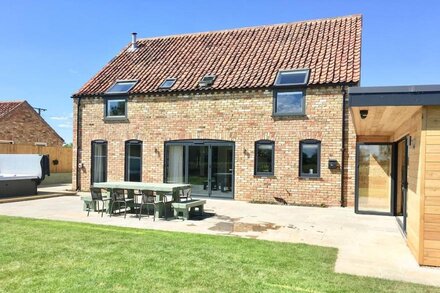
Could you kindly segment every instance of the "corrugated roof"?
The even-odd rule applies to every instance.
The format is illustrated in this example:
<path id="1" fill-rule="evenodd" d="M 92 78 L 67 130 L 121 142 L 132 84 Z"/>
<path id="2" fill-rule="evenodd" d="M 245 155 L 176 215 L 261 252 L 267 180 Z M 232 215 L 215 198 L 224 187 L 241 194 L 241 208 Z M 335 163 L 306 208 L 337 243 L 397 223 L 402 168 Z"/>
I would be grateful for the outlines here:
<path id="1" fill-rule="evenodd" d="M 101 95 L 117 80 L 139 80 L 130 93 L 148 93 L 161 91 L 158 86 L 168 77 L 178 78 L 171 91 L 186 91 L 199 90 L 199 82 L 205 74 L 216 74 L 216 80 L 209 89 L 232 89 L 269 87 L 273 85 L 277 72 L 281 69 L 291 69 L 310 68 L 309 84 L 357 83 L 360 79 L 360 59 L 362 19 L 361 14 L 343 17 L 283 24 L 253 27 L 230 30 L 142 39 L 137 40 L 138 48 L 132 52 L 129 44 L 74 95 Z"/>

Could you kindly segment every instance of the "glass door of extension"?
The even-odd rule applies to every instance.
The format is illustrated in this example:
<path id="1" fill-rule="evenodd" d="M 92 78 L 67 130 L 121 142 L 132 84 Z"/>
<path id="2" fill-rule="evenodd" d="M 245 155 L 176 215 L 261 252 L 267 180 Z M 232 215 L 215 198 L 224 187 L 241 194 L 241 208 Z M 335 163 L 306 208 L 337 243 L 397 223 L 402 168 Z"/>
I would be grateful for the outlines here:
<path id="1" fill-rule="evenodd" d="M 168 183 L 188 183 L 192 185 L 192 194 L 198 196 L 206 196 L 226 198 L 234 198 L 234 143 L 230 142 L 213 140 L 185 140 L 183 141 L 171 141 L 165 143 L 165 176 L 164 181 Z"/>
<path id="2" fill-rule="evenodd" d="M 393 145 L 385 143 L 381 144 L 377 144 L 367 143 L 363 144 L 359 143 L 357 151 L 356 186 L 355 208 L 358 213 L 384 214 L 392 215 L 393 197 Z"/>
<path id="3" fill-rule="evenodd" d="M 397 159 L 396 167 L 397 165 L 396 176 L 396 187 L 395 214 L 402 229 L 406 234 L 407 203 L 408 176 L 408 163 L 409 159 L 408 154 L 408 148 L 407 139 L 406 137 L 397 142 L 397 146 L 396 148 L 397 152 L 396 161 Z"/>

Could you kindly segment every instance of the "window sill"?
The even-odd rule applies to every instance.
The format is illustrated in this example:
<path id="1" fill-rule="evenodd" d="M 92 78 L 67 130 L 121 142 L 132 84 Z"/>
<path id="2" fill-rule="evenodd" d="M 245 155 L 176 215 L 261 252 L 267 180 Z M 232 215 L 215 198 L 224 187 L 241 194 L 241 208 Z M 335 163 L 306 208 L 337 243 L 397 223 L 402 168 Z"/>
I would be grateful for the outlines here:
<path id="1" fill-rule="evenodd" d="M 299 176 L 298 179 L 303 180 L 312 180 L 319 181 L 323 180 L 323 178 L 319 176 L 309 176 L 311 177 L 305 176 Z"/>
<path id="2" fill-rule="evenodd" d="M 125 117 L 106 117 L 102 120 L 106 123 L 128 123 L 129 121 L 129 119 Z"/>
<path id="3" fill-rule="evenodd" d="M 257 178 L 263 178 L 276 179 L 276 176 L 273 174 L 254 174 L 254 176 L 252 177 Z"/>
<path id="4" fill-rule="evenodd" d="M 305 114 L 272 114 L 272 118 L 275 120 L 290 119 L 302 119 L 300 120 L 308 119 L 307 115 Z"/>

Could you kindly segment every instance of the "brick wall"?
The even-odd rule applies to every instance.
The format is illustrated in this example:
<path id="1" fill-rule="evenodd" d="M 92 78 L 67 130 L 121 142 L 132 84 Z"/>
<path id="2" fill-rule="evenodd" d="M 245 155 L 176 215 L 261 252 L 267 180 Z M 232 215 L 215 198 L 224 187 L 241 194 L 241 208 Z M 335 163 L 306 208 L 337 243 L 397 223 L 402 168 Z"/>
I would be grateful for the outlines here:
<path id="1" fill-rule="evenodd" d="M 306 98 L 306 116 L 291 118 L 272 118 L 272 92 L 268 90 L 181 94 L 156 96 L 130 97 L 128 104 L 128 123 L 103 122 L 104 99 L 100 98 L 82 98 L 81 103 L 81 161 L 84 165 L 81 171 L 81 189 L 86 190 L 90 184 L 91 140 L 102 139 L 108 141 L 108 181 L 124 180 L 124 142 L 129 139 L 138 139 L 143 141 L 143 181 L 163 182 L 164 141 L 180 139 L 211 139 L 235 141 L 235 199 L 268 202 L 273 202 L 275 196 L 293 204 L 324 205 L 337 206 L 341 205 L 341 170 L 328 170 L 327 165 L 329 159 L 336 159 L 340 164 L 342 153 L 342 98 L 341 87 L 334 87 L 315 87 L 307 89 Z M 321 179 L 306 179 L 298 178 L 299 162 L 299 141 L 305 139 L 316 139 L 321 141 Z M 275 175 L 271 177 L 254 176 L 254 142 L 262 139 L 275 140 Z M 76 180 L 76 155 L 74 150 L 74 181 Z M 77 99 L 74 99 L 74 120 L 76 117 Z M 76 145 L 76 121 L 74 121 L 74 142 Z"/>
<path id="2" fill-rule="evenodd" d="M 23 102 L 19 107 L 0 119 L 0 140 L 12 140 L 16 144 L 27 144 L 34 145 L 36 142 L 47 143 L 47 146 L 63 146 L 63 141 L 55 132 L 36 112 L 27 102 Z"/>

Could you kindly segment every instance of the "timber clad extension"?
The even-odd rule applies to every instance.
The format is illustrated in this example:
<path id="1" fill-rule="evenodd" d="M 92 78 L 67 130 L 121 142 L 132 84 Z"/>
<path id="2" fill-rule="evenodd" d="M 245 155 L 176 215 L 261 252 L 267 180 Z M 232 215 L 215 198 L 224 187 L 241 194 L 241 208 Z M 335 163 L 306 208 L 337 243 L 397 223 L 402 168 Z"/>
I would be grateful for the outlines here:
<path id="1" fill-rule="evenodd" d="M 357 210 L 367 209 L 396 216 L 406 236 L 409 247 L 419 264 L 436 266 L 440 266 L 440 127 L 440 86 L 430 85 L 428 86 L 350 88 L 350 108 L 356 131 L 358 145 L 368 145 L 373 150 L 369 158 L 359 159 L 359 165 L 358 170 L 369 170 L 357 176 L 356 203 Z M 378 146 L 388 146 L 392 148 L 391 153 L 377 153 Z M 391 174 L 385 175 L 388 171 L 386 160 L 395 161 Z M 367 117 L 362 118 L 360 114 L 361 110 Z M 392 184 L 382 184 L 388 181 Z M 362 157 L 359 152 L 357 156 Z"/>

